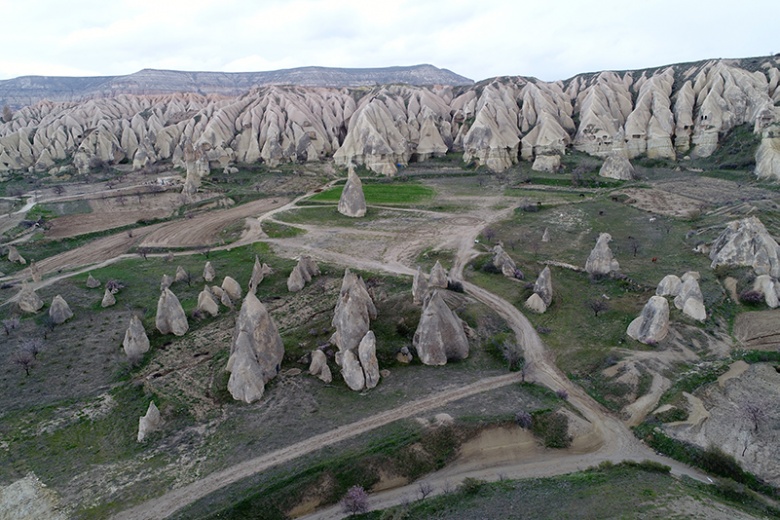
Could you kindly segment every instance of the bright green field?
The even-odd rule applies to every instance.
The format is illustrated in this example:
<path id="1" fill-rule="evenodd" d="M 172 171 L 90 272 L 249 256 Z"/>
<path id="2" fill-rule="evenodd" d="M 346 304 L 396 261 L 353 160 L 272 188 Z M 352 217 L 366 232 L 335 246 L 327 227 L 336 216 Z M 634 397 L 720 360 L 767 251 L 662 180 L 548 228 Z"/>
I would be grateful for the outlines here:
<path id="1" fill-rule="evenodd" d="M 432 188 L 418 184 L 383 183 L 381 184 L 363 184 L 363 191 L 367 204 L 413 204 L 433 198 L 435 193 Z M 312 196 L 309 200 L 323 202 L 337 202 L 340 198 L 343 190 L 343 186 L 337 186 Z"/>

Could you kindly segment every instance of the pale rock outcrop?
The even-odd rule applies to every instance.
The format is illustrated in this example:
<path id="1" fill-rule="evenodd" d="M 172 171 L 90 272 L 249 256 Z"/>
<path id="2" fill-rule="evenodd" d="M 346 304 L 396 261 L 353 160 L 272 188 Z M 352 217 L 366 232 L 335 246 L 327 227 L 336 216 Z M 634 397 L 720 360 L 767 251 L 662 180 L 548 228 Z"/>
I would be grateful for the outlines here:
<path id="1" fill-rule="evenodd" d="M 409 364 L 413 360 L 413 356 L 408 347 L 404 346 L 399 351 L 396 356 L 396 360 L 401 363 L 405 364 Z"/>
<path id="2" fill-rule="evenodd" d="M 49 316 L 54 324 L 61 324 L 73 317 L 73 313 L 65 299 L 60 295 L 56 295 L 53 299 L 50 307 L 49 308 Z"/>
<path id="3" fill-rule="evenodd" d="M 287 285 L 289 292 L 299 292 L 314 276 L 318 276 L 320 272 L 318 265 L 311 257 L 304 255 L 300 257 L 296 266 L 288 278 Z"/>
<path id="4" fill-rule="evenodd" d="M 257 287 L 263 280 L 267 276 L 273 273 L 273 270 L 265 263 L 260 263 L 259 259 L 256 254 L 254 264 L 248 287 L 248 292 L 256 293 Z"/>
<path id="5" fill-rule="evenodd" d="M 778 128 L 776 136 L 772 137 L 764 136 L 756 153 L 756 162 L 755 173 L 757 178 L 777 181 L 780 180 L 780 130 Z"/>
<path id="6" fill-rule="evenodd" d="M 447 271 L 443 267 L 439 261 L 437 260 L 435 264 L 432 268 L 428 280 L 428 288 L 447 288 L 448 284 L 448 280 Z"/>
<path id="7" fill-rule="evenodd" d="M 698 273 L 694 272 L 688 272 L 682 276 L 682 283 L 679 294 L 674 299 L 674 303 L 675 307 L 683 311 L 683 313 L 696 320 L 703 321 L 706 319 L 706 312 L 703 301 L 703 296 L 698 281 Z"/>
<path id="8" fill-rule="evenodd" d="M 511 278 L 515 278 L 516 264 L 512 259 L 500 245 L 496 245 L 493 249 L 494 256 L 492 261 L 495 267 L 500 270 L 504 276 Z"/>
<path id="9" fill-rule="evenodd" d="M 244 300 L 235 326 L 231 348 L 231 353 L 226 369 L 231 375 L 228 382 L 228 389 L 234 399 L 250 403 L 260 399 L 264 392 L 264 386 L 278 374 L 284 354 L 283 343 L 275 324 L 265 307 L 254 294 L 248 293 Z"/>
<path id="10" fill-rule="evenodd" d="M 149 351 L 150 347 L 150 343 L 142 323 L 138 316 L 133 315 L 125 335 L 122 343 L 125 354 L 130 358 L 137 357 Z"/>
<path id="11" fill-rule="evenodd" d="M 545 266 L 539 275 L 534 285 L 533 292 L 539 295 L 547 308 L 551 305 L 553 297 L 553 290 L 551 276 L 551 272 L 549 266 Z"/>
<path id="12" fill-rule="evenodd" d="M 366 204 L 361 181 L 359 177 L 354 173 L 354 168 L 350 165 L 348 172 L 348 178 L 341 195 L 338 205 L 338 212 L 345 216 L 358 218 L 366 216 Z"/>
<path id="13" fill-rule="evenodd" d="M 101 307 L 106 308 L 112 306 L 116 304 L 116 300 L 115 296 L 112 291 L 106 288 L 104 292 L 104 295 L 101 301 Z"/>
<path id="14" fill-rule="evenodd" d="M 174 283 L 189 282 L 190 278 L 186 270 L 182 266 L 178 266 L 174 278 Z"/>
<path id="15" fill-rule="evenodd" d="M 224 294 L 227 294 L 231 301 L 235 302 L 241 299 L 242 295 L 242 290 L 240 284 L 233 278 L 227 275 L 223 280 L 221 287 Z"/>
<path id="16" fill-rule="evenodd" d="M 10 483 L 4 483 L 0 488 L 0 519 L 5 520 L 67 520 L 73 517 L 72 511 L 64 504 L 59 494 L 41 481 L 34 473 L 30 472 L 25 477 Z"/>
<path id="17" fill-rule="evenodd" d="M 711 267 L 714 268 L 720 265 L 733 266 L 747 266 L 752 267 L 757 275 L 767 274 L 776 279 L 780 277 L 780 246 L 769 234 L 764 226 L 757 217 L 749 217 L 745 219 L 730 222 L 725 229 L 713 243 L 710 250 Z"/>
<path id="18" fill-rule="evenodd" d="M 679 295 L 682 286 L 682 282 L 678 276 L 671 274 L 665 276 L 658 285 L 656 291 L 656 295 L 661 296 L 671 296 L 675 297 Z"/>
<path id="19" fill-rule="evenodd" d="M 643 309 L 639 317 L 633 320 L 630 324 L 627 330 L 627 335 L 641 343 L 653 345 L 658 343 L 664 339 L 668 333 L 669 323 L 669 306 L 667 300 L 661 296 L 656 295 L 651 297 Z"/>
<path id="20" fill-rule="evenodd" d="M 98 279 L 94 278 L 90 272 L 87 279 L 86 284 L 87 287 L 92 289 L 100 287 L 101 283 Z"/>
<path id="21" fill-rule="evenodd" d="M 561 169 L 561 159 L 560 155 L 538 155 L 534 160 L 531 169 L 534 171 L 555 173 Z"/>
<path id="22" fill-rule="evenodd" d="M 423 301 L 428 290 L 428 284 L 421 270 L 419 265 L 418 268 L 414 275 L 413 280 L 412 288 L 413 302 L 416 305 L 422 305 Z"/>
<path id="23" fill-rule="evenodd" d="M 34 283 L 40 283 L 42 279 L 42 274 L 39 267 L 37 263 L 33 261 L 30 264 L 28 269 L 30 274 L 30 276 Z"/>
<path id="24" fill-rule="evenodd" d="M 636 173 L 628 158 L 623 155 L 617 154 L 611 154 L 606 158 L 599 171 L 599 176 L 609 178 L 621 180 L 634 180 Z"/>
<path id="25" fill-rule="evenodd" d="M 16 247 L 12 246 L 7 246 L 7 252 L 8 250 L 7 257 L 8 261 L 12 263 L 18 263 L 24 265 L 28 262 L 21 256 Z"/>
<path id="26" fill-rule="evenodd" d="M 213 317 L 218 315 L 219 311 L 218 303 L 208 286 L 204 286 L 204 289 L 198 294 L 197 309 L 198 310 L 203 313 L 207 313 Z"/>
<path id="27" fill-rule="evenodd" d="M 761 275 L 755 278 L 753 286 L 753 290 L 761 293 L 764 297 L 766 305 L 771 308 L 776 308 L 780 303 L 777 292 L 780 288 L 777 283 L 768 275 Z"/>
<path id="28" fill-rule="evenodd" d="M 543 233 L 541 241 L 544 243 L 548 243 L 550 240 L 549 228 L 545 228 Z"/>
<path id="29" fill-rule="evenodd" d="M 426 297 L 418 327 L 413 338 L 413 344 L 421 361 L 427 365 L 445 365 L 447 361 L 464 359 L 468 357 L 469 349 L 468 339 L 464 331 L 463 323 L 445 303 L 438 290 L 434 290 Z"/>
<path id="30" fill-rule="evenodd" d="M 160 288 L 161 292 L 162 291 L 170 287 L 173 283 L 173 279 L 170 275 L 166 274 L 164 274 L 161 279 Z"/>
<path id="31" fill-rule="evenodd" d="M 212 282 L 216 277 L 215 269 L 209 260 L 204 266 L 202 277 L 203 276 L 204 281 L 208 282 Z"/>
<path id="32" fill-rule="evenodd" d="M 603 276 L 619 271 L 619 264 L 613 256 L 608 244 L 612 239 L 611 235 L 607 233 L 601 233 L 598 238 L 596 245 L 591 252 L 585 264 L 585 269 L 590 275 Z"/>
<path id="33" fill-rule="evenodd" d="M 543 314 L 547 310 L 547 306 L 544 302 L 540 295 L 534 292 L 526 301 L 523 305 L 530 310 L 539 314 Z"/>
<path id="34" fill-rule="evenodd" d="M 230 309 L 234 309 L 234 303 L 227 291 L 224 291 L 221 287 L 220 290 L 220 303 L 224 306 Z"/>
<path id="35" fill-rule="evenodd" d="M 332 382 L 332 374 L 327 364 L 327 357 L 323 351 L 319 349 L 312 351 L 309 369 L 309 373 L 314 376 L 317 376 L 319 379 L 328 384 Z"/>
<path id="36" fill-rule="evenodd" d="M 332 325 L 336 330 L 331 339 L 331 343 L 335 344 L 341 352 L 357 348 L 360 342 L 369 331 L 370 320 L 376 318 L 377 314 L 376 308 L 361 277 L 353 273 L 349 269 L 345 269 L 342 285 L 332 321 Z"/>
<path id="37" fill-rule="evenodd" d="M 373 332 L 369 330 L 362 339 L 358 347 L 358 357 L 365 376 L 365 388 L 370 389 L 376 387 L 380 378 L 380 372 L 376 352 L 376 338 Z"/>
<path id="38" fill-rule="evenodd" d="M 342 377 L 347 385 L 351 390 L 358 391 L 365 389 L 366 382 L 365 375 L 358 358 L 352 350 L 348 350 L 341 353 L 340 361 Z"/>
<path id="39" fill-rule="evenodd" d="M 189 327 L 186 315 L 181 304 L 175 294 L 167 288 L 164 288 L 158 301 L 155 323 L 157 329 L 163 334 L 173 334 L 177 336 L 182 336 L 188 331 Z"/>
<path id="40" fill-rule="evenodd" d="M 18 296 L 17 303 L 21 311 L 27 313 L 35 313 L 43 307 L 44 303 L 42 299 L 37 295 L 36 291 L 24 282 Z"/>
<path id="41" fill-rule="evenodd" d="M 160 428 L 162 421 L 160 412 L 153 401 L 151 401 L 147 410 L 146 414 L 139 419 L 139 425 L 137 438 L 137 442 L 143 442 L 147 436 L 156 431 Z"/>
<path id="42" fill-rule="evenodd" d="M 224 293 L 223 289 L 220 286 L 216 285 L 211 285 L 210 289 L 215 298 L 216 299 L 221 301 L 222 297 L 223 297 Z"/>

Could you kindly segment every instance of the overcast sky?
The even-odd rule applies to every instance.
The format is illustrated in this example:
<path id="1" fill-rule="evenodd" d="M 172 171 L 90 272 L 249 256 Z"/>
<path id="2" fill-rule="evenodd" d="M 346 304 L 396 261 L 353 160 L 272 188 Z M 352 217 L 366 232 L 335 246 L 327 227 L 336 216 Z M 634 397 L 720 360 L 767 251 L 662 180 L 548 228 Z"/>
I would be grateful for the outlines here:
<path id="1" fill-rule="evenodd" d="M 23 75 L 123 75 L 147 68 L 199 71 L 262 71 L 313 65 L 337 67 L 379 67 L 430 63 L 476 80 L 502 75 L 534 76 L 544 80 L 565 79 L 583 71 L 635 69 L 708 58 L 763 56 L 780 51 L 780 0 L 646 0 L 642 1 L 558 0 L 398 0 L 390 2 L 355 0 L 0 0 L 2 51 L 0 55 L 0 80 Z"/>

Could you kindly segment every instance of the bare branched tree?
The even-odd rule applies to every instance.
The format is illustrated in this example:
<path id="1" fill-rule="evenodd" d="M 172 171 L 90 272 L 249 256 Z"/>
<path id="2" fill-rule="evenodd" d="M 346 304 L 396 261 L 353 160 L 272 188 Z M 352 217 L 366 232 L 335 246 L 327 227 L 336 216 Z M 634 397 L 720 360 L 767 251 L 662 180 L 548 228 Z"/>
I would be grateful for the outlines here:
<path id="1" fill-rule="evenodd" d="M 345 513 L 352 515 L 368 512 L 368 494 L 362 486 L 351 486 L 341 501 L 342 508 Z"/>
<path id="2" fill-rule="evenodd" d="M 420 481 L 417 486 L 420 497 L 423 500 L 432 493 L 434 489 L 431 483 L 424 481 Z"/>
<path id="3" fill-rule="evenodd" d="M 11 362 L 16 365 L 22 368 L 25 372 L 28 377 L 30 374 L 30 370 L 35 364 L 35 359 L 33 355 L 28 351 L 22 350 L 20 349 L 11 356 Z"/>
<path id="4" fill-rule="evenodd" d="M 595 317 L 599 317 L 598 316 L 600 312 L 604 312 L 609 310 L 609 305 L 605 300 L 601 299 L 592 299 L 586 301 L 586 305 L 590 310 L 594 312 Z"/>
<path id="5" fill-rule="evenodd" d="M 2 324 L 6 335 L 10 335 L 11 331 L 12 331 L 18 328 L 20 324 L 20 320 L 19 316 L 15 315 L 9 318 L 2 321 Z"/>

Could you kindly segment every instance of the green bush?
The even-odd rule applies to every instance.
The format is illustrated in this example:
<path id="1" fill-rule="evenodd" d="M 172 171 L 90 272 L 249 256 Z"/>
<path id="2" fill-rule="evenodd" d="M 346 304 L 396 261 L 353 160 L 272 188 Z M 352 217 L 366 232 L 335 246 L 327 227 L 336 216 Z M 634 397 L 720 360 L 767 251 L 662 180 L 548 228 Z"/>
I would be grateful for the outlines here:
<path id="1" fill-rule="evenodd" d="M 541 438 L 545 447 L 552 448 L 565 448 L 570 446 L 571 442 L 571 438 L 568 433 L 568 417 L 561 413 L 548 410 L 540 410 L 532 413 L 533 418 L 531 431 L 537 436 Z"/>

